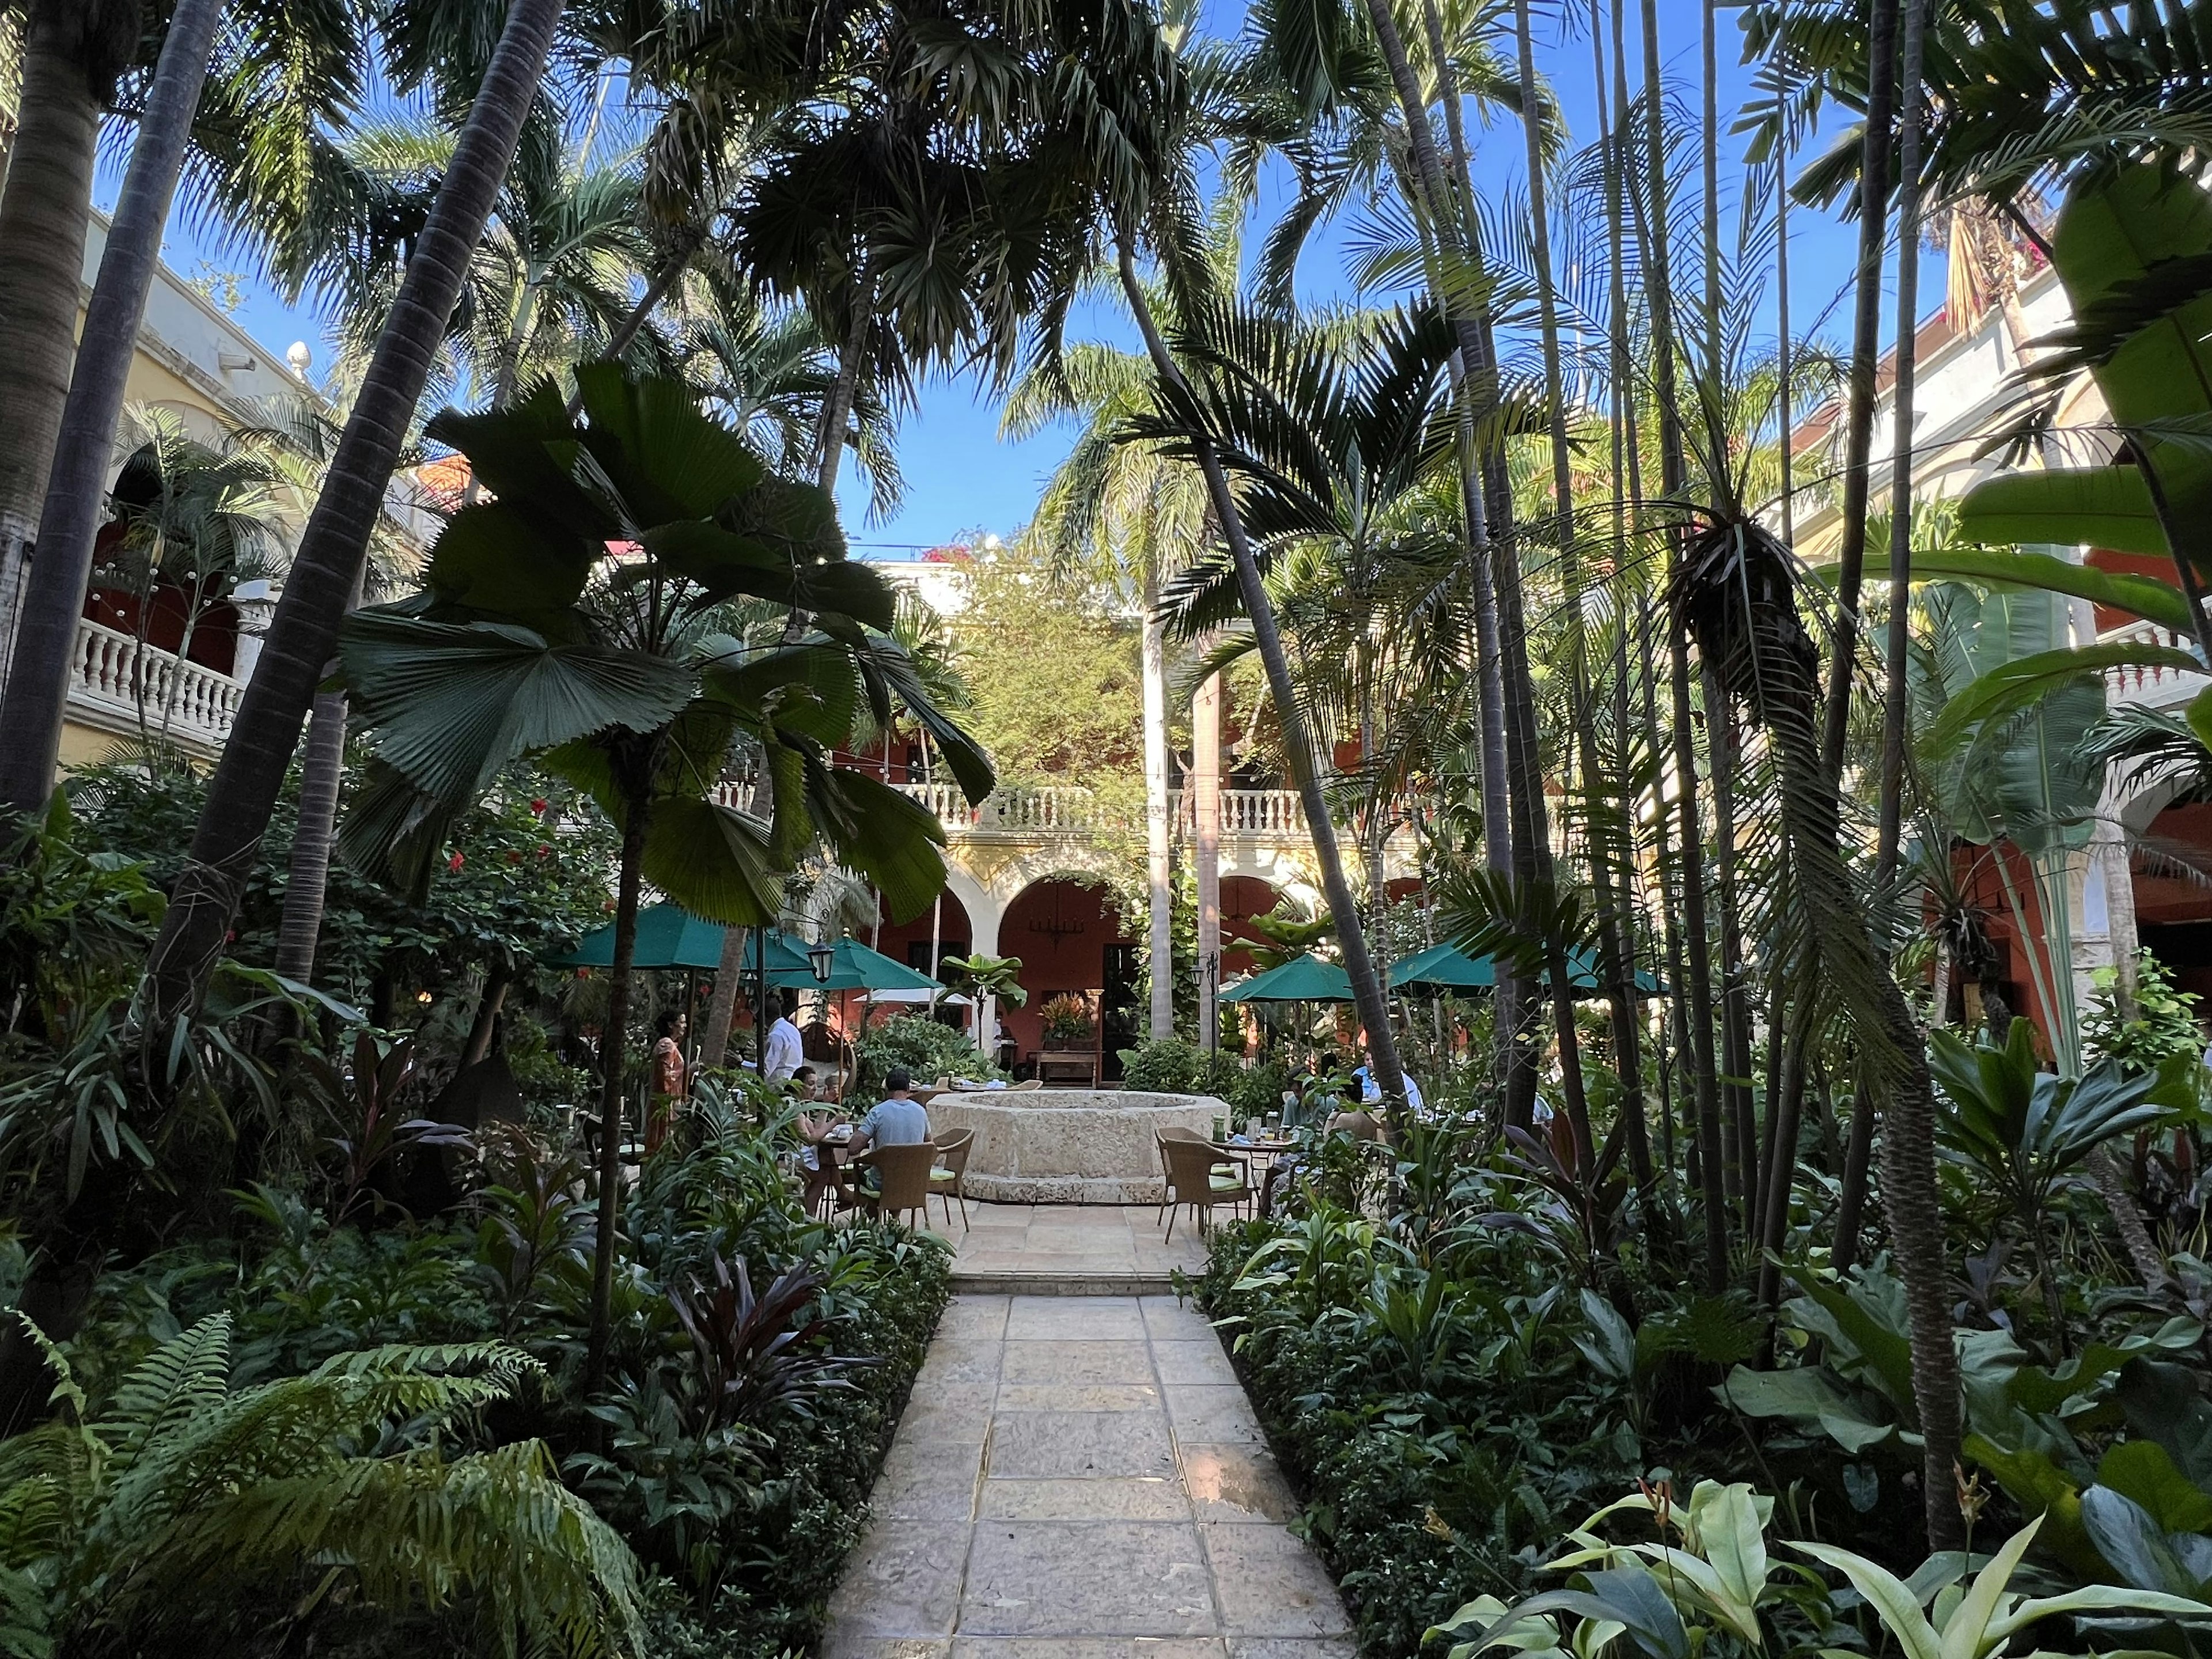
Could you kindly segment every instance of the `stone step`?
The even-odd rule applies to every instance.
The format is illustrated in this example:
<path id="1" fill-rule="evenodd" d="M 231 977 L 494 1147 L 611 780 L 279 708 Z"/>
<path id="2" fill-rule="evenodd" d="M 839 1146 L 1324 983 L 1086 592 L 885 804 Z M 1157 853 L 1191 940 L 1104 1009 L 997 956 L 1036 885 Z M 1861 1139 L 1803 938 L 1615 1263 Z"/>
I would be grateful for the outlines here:
<path id="1" fill-rule="evenodd" d="M 1071 1273 L 1049 1271 L 999 1273 L 967 1273 L 955 1269 L 951 1282 L 954 1294 L 1128 1297 L 1176 1294 L 1176 1288 L 1172 1273 L 1137 1272 Z"/>

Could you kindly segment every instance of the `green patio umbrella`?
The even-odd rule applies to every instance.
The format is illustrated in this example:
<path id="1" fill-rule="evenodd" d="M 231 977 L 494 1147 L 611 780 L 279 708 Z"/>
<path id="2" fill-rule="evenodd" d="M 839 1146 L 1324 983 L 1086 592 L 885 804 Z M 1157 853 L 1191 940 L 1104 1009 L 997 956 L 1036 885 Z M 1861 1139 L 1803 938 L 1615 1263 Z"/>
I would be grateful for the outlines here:
<path id="1" fill-rule="evenodd" d="M 1349 1002 L 1354 1000 L 1348 975 L 1342 965 L 1310 954 L 1294 957 L 1273 969 L 1252 976 L 1220 993 L 1220 1000 L 1231 1002 Z"/>
<path id="2" fill-rule="evenodd" d="M 726 930 L 722 926 L 696 918 L 671 902 L 644 908 L 637 914 L 633 967 L 645 969 L 692 969 L 712 971 L 720 964 Z M 586 935 L 573 950 L 551 959 L 549 965 L 562 968 L 609 968 L 613 963 L 615 925 L 611 922 Z M 792 947 L 776 933 L 769 935 L 768 963 L 772 973 L 794 965 L 803 974 L 808 968 L 803 951 Z M 751 940 L 747 940 L 748 967 L 752 958 Z"/>
<path id="3" fill-rule="evenodd" d="M 1493 988 L 1495 980 L 1492 961 L 1487 957 L 1473 957 L 1446 942 L 1434 945 L 1401 959 L 1390 966 L 1387 978 L 1391 989 L 1467 990 Z"/>
<path id="4" fill-rule="evenodd" d="M 787 988 L 836 990 L 944 990 L 942 983 L 847 936 L 836 940 L 832 948 L 832 968 L 827 980 L 817 980 L 803 955 L 795 970 L 771 966 L 768 977 L 769 985 Z"/>
<path id="5" fill-rule="evenodd" d="M 1585 947 L 1570 953 L 1570 981 L 1578 999 L 1594 998 L 1604 994 L 1599 980 L 1597 962 L 1593 950 Z M 1634 975 L 1635 988 L 1642 995 L 1656 996 L 1662 989 L 1659 980 L 1647 970 L 1638 969 Z"/>
<path id="6" fill-rule="evenodd" d="M 1489 989 L 1495 984 L 1494 964 L 1489 956 L 1474 957 L 1449 944 L 1440 944 L 1407 957 L 1391 965 L 1389 980 L 1393 991 L 1419 988 L 1439 990 Z M 1571 983 L 1578 996 L 1595 996 L 1601 994 L 1594 953 L 1586 947 L 1570 953 Z M 1638 969 L 1635 986 L 1642 995 L 1658 995 L 1661 984 L 1648 970 Z"/>

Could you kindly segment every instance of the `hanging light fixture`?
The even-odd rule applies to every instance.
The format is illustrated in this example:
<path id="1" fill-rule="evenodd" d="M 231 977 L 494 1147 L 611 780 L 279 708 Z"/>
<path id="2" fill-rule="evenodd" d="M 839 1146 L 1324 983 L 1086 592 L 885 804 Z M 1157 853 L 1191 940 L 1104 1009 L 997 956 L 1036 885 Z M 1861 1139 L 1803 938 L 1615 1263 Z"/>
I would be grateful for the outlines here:
<path id="1" fill-rule="evenodd" d="M 828 943 L 818 941 L 809 945 L 805 953 L 812 976 L 817 984 L 824 984 L 831 975 L 834 966 L 834 947 Z"/>

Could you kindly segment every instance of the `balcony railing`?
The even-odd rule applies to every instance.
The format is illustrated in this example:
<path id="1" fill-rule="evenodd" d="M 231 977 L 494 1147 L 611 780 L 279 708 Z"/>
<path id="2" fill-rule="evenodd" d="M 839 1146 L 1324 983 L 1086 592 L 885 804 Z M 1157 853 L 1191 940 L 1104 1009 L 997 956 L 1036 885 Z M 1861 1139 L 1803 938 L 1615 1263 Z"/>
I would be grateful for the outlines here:
<path id="1" fill-rule="evenodd" d="M 89 619 L 79 621 L 69 698 L 71 709 L 104 729 L 126 733 L 143 730 L 186 747 L 211 752 L 221 745 L 231 728 L 245 690 L 241 682 Z"/>
<path id="2" fill-rule="evenodd" d="M 956 785 L 934 783 L 900 785 L 903 791 L 931 811 L 949 830 L 1018 835 L 1068 835 L 1138 829 L 1141 822 L 1126 812 L 1101 805 L 1090 791 L 1077 787 L 1012 786 L 994 791 L 980 806 L 971 806 Z M 1306 825 L 1297 795 L 1291 791 L 1223 790 L 1220 798 L 1224 836 L 1304 836 Z M 1177 791 L 1170 797 L 1172 818 L 1184 835 L 1194 830 L 1193 806 L 1188 794 Z"/>
<path id="3" fill-rule="evenodd" d="M 2203 670 L 2130 665 L 2107 670 L 2106 676 L 2111 701 L 2165 708 L 2187 702 L 2205 688 L 2209 678 Z M 2107 631 L 2099 636 L 2100 643 L 2124 642 L 2156 646 L 2195 654 L 2195 641 L 2158 624 L 2146 621 Z"/>

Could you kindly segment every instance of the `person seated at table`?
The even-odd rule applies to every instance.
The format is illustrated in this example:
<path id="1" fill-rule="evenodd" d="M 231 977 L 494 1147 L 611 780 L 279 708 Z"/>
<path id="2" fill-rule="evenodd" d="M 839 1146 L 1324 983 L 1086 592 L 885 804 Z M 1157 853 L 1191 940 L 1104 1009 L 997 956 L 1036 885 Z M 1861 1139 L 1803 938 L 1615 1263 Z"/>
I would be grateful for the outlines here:
<path id="1" fill-rule="evenodd" d="M 1362 1106 L 1379 1105 L 1382 1098 L 1382 1088 L 1372 1073 L 1371 1060 L 1361 1063 L 1352 1074 L 1359 1089 Z M 1417 1115 L 1425 1109 L 1425 1102 L 1418 1085 L 1411 1074 L 1401 1069 L 1407 1105 L 1411 1112 Z M 1366 1032 L 1363 1029 L 1358 1038 L 1363 1048 L 1367 1046 Z"/>
<path id="2" fill-rule="evenodd" d="M 854 1131 L 848 1146 L 855 1157 L 872 1146 L 915 1145 L 929 1140 L 931 1130 L 926 1109 L 913 1098 L 911 1073 L 902 1068 L 893 1068 L 885 1074 L 884 1098 L 868 1112 Z"/>

